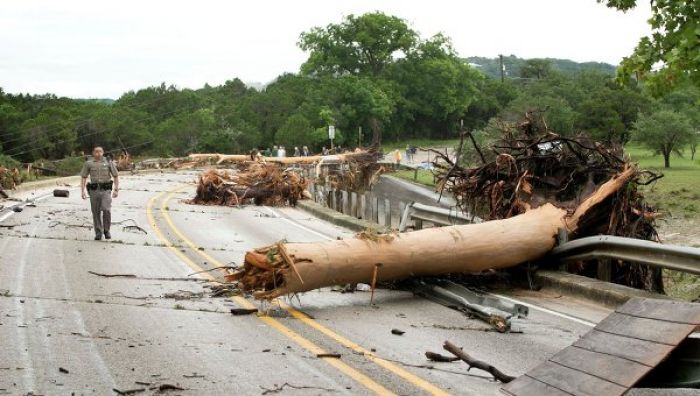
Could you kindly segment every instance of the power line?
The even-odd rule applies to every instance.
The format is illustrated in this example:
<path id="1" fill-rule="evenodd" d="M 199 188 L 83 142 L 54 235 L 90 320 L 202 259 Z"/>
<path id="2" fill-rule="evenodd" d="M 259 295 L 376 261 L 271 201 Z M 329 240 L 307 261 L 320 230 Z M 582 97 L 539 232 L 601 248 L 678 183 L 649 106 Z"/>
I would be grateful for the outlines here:
<path id="1" fill-rule="evenodd" d="M 39 150 L 50 147 L 53 145 L 67 142 L 73 139 L 64 139 L 39 147 L 35 147 L 25 151 L 15 152 L 13 151 L 33 144 L 33 142 L 29 142 L 23 145 L 16 147 L 11 150 L 3 153 L 11 156 L 17 156 L 29 153 L 34 151 Z M 181 109 L 156 115 L 152 115 L 139 120 L 135 120 L 136 124 L 137 123 L 156 117 L 166 115 L 171 115 L 183 112 L 194 109 L 196 106 L 192 106 L 185 108 Z M 117 128 L 106 128 L 100 130 L 76 136 L 76 139 L 78 139 L 103 133 Z"/>

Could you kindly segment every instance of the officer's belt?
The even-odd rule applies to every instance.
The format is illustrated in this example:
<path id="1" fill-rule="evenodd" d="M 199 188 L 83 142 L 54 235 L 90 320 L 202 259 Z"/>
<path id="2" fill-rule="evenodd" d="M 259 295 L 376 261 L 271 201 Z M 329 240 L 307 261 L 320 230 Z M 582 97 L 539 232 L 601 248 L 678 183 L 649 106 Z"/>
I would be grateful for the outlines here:
<path id="1" fill-rule="evenodd" d="M 96 190 L 112 190 L 113 185 L 113 181 L 109 181 L 107 182 L 97 183 L 93 183 L 91 182 L 87 184 L 86 189 L 91 191 Z"/>

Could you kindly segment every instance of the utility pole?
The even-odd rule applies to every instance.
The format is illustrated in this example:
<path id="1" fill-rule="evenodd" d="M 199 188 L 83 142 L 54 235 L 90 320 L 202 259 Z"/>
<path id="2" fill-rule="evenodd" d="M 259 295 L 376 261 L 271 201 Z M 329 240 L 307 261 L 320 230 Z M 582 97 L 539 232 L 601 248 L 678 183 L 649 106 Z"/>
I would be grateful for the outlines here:
<path id="1" fill-rule="evenodd" d="M 358 131 L 358 147 L 362 147 L 362 128 L 363 127 L 359 126 Z"/>
<path id="2" fill-rule="evenodd" d="M 503 84 L 505 77 L 505 67 L 502 54 L 499 54 L 500 67 L 501 77 L 501 81 Z"/>

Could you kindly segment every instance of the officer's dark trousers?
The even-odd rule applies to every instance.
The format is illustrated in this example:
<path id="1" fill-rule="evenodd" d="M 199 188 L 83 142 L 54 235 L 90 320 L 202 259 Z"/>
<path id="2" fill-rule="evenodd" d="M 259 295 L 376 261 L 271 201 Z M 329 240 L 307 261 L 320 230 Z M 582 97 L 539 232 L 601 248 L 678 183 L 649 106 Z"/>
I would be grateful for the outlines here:
<path id="1" fill-rule="evenodd" d="M 111 224 L 111 205 L 112 199 L 110 190 L 105 190 L 100 189 L 88 191 L 90 199 L 91 208 L 93 216 L 93 222 L 96 235 L 101 235 L 105 232 L 109 232 Z"/>

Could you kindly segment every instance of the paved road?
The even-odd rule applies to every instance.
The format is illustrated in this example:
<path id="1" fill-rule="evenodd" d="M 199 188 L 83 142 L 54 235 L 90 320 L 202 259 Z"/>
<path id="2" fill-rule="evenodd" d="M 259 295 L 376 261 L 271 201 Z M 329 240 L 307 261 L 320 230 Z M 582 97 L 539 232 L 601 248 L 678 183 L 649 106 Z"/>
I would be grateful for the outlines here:
<path id="1" fill-rule="evenodd" d="M 371 307 L 368 292 L 341 294 L 327 290 L 310 292 L 278 303 L 264 304 L 240 296 L 232 298 L 211 297 L 209 279 L 218 275 L 214 272 L 189 277 L 195 271 L 240 262 L 246 250 L 283 239 L 299 242 L 351 237 L 351 233 L 291 208 L 192 206 L 183 201 L 193 195 L 195 173 L 137 175 L 124 177 L 122 193 L 113 207 L 114 240 L 93 242 L 88 207 L 73 186 L 70 198 L 45 198 L 15 214 L 0 213 L 0 339 L 4 345 L 0 357 L 0 394 L 114 394 L 114 390 L 148 389 L 167 384 L 185 388 L 177 394 L 258 394 L 283 387 L 283 393 L 320 394 L 331 392 L 341 394 L 498 394 L 499 385 L 477 370 L 467 373 L 462 363 L 429 363 L 422 354 L 428 350 L 439 352 L 443 341 L 450 340 L 478 358 L 495 364 L 505 371 L 518 376 L 574 341 L 609 311 L 557 295 L 516 291 L 503 292 L 513 298 L 533 304 L 529 318 L 519 321 L 523 334 L 492 333 L 485 324 L 405 292 L 379 290 Z M 267 315 L 231 316 L 230 307 L 260 307 Z M 339 353 L 341 358 L 318 358 L 318 353 Z M 391 335 L 393 327 L 406 331 L 403 336 Z M 93 274 L 128 275 L 119 277 L 106 277 Z"/>

